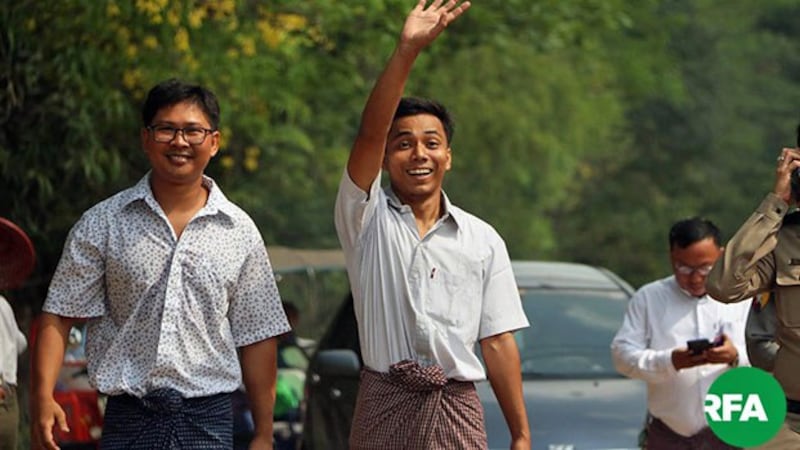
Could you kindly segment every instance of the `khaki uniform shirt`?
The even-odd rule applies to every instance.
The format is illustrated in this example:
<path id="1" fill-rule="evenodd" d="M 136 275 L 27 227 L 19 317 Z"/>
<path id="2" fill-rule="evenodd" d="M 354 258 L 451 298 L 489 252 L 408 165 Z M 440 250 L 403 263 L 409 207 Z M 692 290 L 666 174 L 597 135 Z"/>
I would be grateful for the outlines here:
<path id="1" fill-rule="evenodd" d="M 780 346 L 774 362 L 774 374 L 789 399 L 800 399 L 800 310 L 800 213 L 794 213 L 787 216 L 788 204 L 771 192 L 727 244 L 723 256 L 717 261 L 707 279 L 707 291 L 717 300 L 728 303 L 748 300 L 756 294 L 774 289 L 777 318 L 776 338 Z"/>

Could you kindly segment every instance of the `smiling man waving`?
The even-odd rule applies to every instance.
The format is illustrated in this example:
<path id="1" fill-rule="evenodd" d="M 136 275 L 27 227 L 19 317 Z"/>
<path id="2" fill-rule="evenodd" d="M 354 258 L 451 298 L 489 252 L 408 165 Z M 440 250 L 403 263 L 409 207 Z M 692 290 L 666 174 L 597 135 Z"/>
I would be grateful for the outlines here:
<path id="1" fill-rule="evenodd" d="M 361 125 L 341 182 L 336 205 L 336 227 L 345 255 L 352 288 L 364 365 L 350 440 L 350 449 L 475 449 L 487 447 L 482 408 L 473 383 L 488 376 L 508 424 L 514 449 L 530 449 L 530 432 L 522 396 L 519 353 L 512 332 L 527 325 L 504 241 L 490 225 L 453 205 L 442 190 L 444 175 L 451 169 L 453 122 L 445 107 L 431 100 L 401 97 L 416 55 L 471 6 L 466 2 L 436 0 L 426 7 L 426 0 L 421 0 L 407 17 L 398 45 L 374 87 L 363 112 Z M 486 365 L 486 372 L 473 351 L 479 341 Z M 390 188 L 380 189 L 381 170 L 388 172 Z"/>

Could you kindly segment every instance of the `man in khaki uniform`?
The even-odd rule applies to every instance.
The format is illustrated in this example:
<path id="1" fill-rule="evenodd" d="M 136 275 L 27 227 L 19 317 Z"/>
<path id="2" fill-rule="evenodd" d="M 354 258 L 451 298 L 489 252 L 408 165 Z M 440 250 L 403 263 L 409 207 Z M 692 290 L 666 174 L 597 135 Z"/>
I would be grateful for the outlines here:
<path id="1" fill-rule="evenodd" d="M 774 375 L 781 385 L 787 397 L 788 409 L 785 424 L 774 439 L 759 449 L 800 449 L 800 211 L 786 215 L 790 208 L 797 205 L 797 197 L 792 195 L 791 173 L 800 168 L 800 151 L 796 148 L 784 148 L 777 160 L 776 179 L 774 188 L 728 243 L 722 257 L 718 260 L 707 279 L 707 289 L 713 298 L 726 303 L 748 300 L 758 293 L 774 290 L 777 319 L 777 339 L 780 346 L 774 362 Z"/>

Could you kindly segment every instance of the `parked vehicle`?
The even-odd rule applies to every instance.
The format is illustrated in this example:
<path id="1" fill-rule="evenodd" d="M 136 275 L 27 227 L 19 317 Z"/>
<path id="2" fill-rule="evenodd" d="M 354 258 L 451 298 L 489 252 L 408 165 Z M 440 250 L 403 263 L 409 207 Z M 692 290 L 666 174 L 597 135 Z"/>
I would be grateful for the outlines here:
<path id="1" fill-rule="evenodd" d="M 646 387 L 642 382 L 625 378 L 615 371 L 610 355 L 609 344 L 622 322 L 627 303 L 634 289 L 615 274 L 603 268 L 563 262 L 514 261 L 513 266 L 525 312 L 532 326 L 515 334 L 521 355 L 525 402 L 530 422 L 534 450 L 568 449 L 573 450 L 639 448 L 638 439 L 646 418 Z M 318 345 L 318 351 L 311 361 L 307 377 L 302 448 L 306 450 L 346 449 L 357 391 L 361 361 L 358 336 L 351 296 L 344 303 Z M 478 382 L 477 387 L 484 409 L 489 448 L 508 448 L 510 437 L 501 411 L 488 382 Z"/>
<path id="2" fill-rule="evenodd" d="M 316 340 L 312 338 L 319 336 L 319 332 L 305 337 L 297 333 L 312 331 L 307 327 L 321 317 L 326 317 L 327 308 L 335 312 L 335 303 L 330 303 L 328 289 L 332 287 L 338 293 L 332 297 L 340 298 L 347 287 L 343 253 L 338 249 L 302 249 L 272 246 L 268 250 L 273 271 L 278 281 L 282 299 L 293 303 L 300 315 L 305 318 L 305 330 L 300 329 L 279 337 L 276 390 L 273 427 L 273 443 L 275 450 L 292 450 L 297 448 L 303 429 L 299 404 L 303 401 L 305 380 L 310 356 L 316 350 Z M 233 393 L 234 435 L 234 450 L 243 450 L 248 448 L 254 432 L 254 425 L 246 393 L 241 389 Z M 299 316 L 289 320 L 303 322 Z"/>

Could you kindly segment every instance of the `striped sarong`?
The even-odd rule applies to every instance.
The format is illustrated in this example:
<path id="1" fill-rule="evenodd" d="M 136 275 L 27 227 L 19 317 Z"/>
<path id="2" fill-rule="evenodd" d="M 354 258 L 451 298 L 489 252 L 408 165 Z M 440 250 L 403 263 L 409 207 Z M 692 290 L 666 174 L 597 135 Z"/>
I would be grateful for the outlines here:
<path id="1" fill-rule="evenodd" d="M 423 367 L 412 361 L 402 361 L 391 366 L 389 373 L 383 373 L 364 368 L 361 373 L 360 386 L 351 429 L 350 450 L 398 449 L 411 450 L 460 449 L 471 450 L 488 448 L 484 426 L 482 406 L 473 383 L 447 379 L 441 366 L 435 365 Z"/>
<path id="2" fill-rule="evenodd" d="M 204 397 L 185 399 L 177 391 L 170 389 L 160 389 L 147 394 L 143 399 L 128 395 L 109 396 L 106 407 L 103 430 L 100 446 L 100 450 L 134 449 L 138 450 L 217 449 L 230 450 L 233 446 L 233 422 L 231 400 L 231 395 L 227 393 Z"/>

